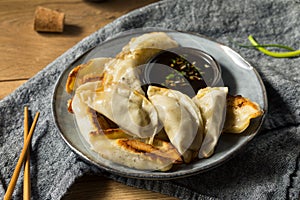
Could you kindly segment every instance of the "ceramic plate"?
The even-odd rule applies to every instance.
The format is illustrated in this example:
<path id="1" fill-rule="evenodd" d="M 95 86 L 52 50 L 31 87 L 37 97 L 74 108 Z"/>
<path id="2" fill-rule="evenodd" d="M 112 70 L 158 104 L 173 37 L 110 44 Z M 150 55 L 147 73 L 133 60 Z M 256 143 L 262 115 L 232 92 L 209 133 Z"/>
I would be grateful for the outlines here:
<path id="1" fill-rule="evenodd" d="M 253 120 L 247 130 L 241 134 L 236 135 L 230 134 L 225 134 L 221 135 L 214 154 L 210 158 L 197 161 L 187 165 L 180 165 L 168 172 L 159 172 L 135 170 L 124 166 L 119 165 L 104 159 L 90 149 L 87 143 L 82 138 L 77 130 L 76 123 L 72 114 L 67 111 L 67 102 L 71 97 L 65 90 L 65 85 L 68 74 L 72 68 L 93 58 L 100 57 L 113 57 L 121 51 L 122 47 L 126 45 L 132 37 L 135 37 L 154 30 L 136 30 L 124 33 L 114 38 L 110 39 L 84 54 L 64 71 L 57 82 L 53 95 L 52 108 L 53 106 L 53 115 L 57 126 L 63 139 L 71 149 L 88 162 L 108 171 L 122 176 L 149 179 L 170 179 L 179 178 L 196 174 L 208 170 L 221 164 L 233 156 L 255 136 L 259 130 L 263 122 L 264 116 Z M 229 87 L 230 94 L 240 94 L 251 99 L 253 101 L 258 103 L 262 109 L 266 112 L 267 108 L 267 100 L 265 88 L 260 77 L 255 69 L 237 53 L 230 48 L 207 38 L 196 34 L 190 33 L 164 30 L 167 34 L 175 40 L 182 46 L 196 48 L 201 50 L 211 55 L 220 64 L 222 72 L 222 77 L 225 85 Z"/>

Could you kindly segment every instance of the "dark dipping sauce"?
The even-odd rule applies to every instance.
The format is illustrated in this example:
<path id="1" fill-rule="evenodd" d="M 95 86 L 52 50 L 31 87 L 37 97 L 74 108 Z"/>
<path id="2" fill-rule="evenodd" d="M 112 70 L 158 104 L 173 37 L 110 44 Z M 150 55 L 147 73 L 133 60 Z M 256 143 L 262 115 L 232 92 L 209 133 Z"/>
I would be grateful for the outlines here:
<path id="1" fill-rule="evenodd" d="M 220 71 L 220 67 L 211 56 L 197 49 L 190 48 L 184 47 L 175 48 L 162 51 L 150 59 L 145 67 L 142 72 L 143 76 L 143 88 L 146 94 L 148 86 L 151 85 L 167 88 L 180 91 L 185 94 L 191 97 L 195 96 L 200 88 L 204 88 L 208 86 L 214 86 L 214 82 L 216 77 L 216 72 L 219 76 Z"/>

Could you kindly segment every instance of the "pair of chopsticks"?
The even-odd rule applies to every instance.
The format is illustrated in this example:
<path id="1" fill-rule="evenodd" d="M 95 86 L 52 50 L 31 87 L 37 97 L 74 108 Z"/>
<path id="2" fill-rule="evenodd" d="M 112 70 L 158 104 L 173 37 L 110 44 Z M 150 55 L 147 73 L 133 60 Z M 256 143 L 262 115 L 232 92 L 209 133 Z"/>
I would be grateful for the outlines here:
<path id="1" fill-rule="evenodd" d="M 23 191 L 23 199 L 26 200 L 30 200 L 30 189 L 31 191 L 30 184 L 30 156 L 29 147 L 32 136 L 39 116 L 39 112 L 37 112 L 35 116 L 29 132 L 28 131 L 28 106 L 24 107 L 24 144 L 18 161 L 13 174 L 10 182 L 4 197 L 4 200 L 10 200 L 20 172 L 21 168 L 24 162 L 24 170 Z"/>

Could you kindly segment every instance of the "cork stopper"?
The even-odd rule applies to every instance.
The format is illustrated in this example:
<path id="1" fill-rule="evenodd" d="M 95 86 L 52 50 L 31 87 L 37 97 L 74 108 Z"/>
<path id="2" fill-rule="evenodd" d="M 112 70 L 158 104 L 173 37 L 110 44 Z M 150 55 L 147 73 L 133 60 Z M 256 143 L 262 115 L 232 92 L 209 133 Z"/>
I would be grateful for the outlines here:
<path id="1" fill-rule="evenodd" d="M 35 12 L 34 23 L 34 30 L 40 32 L 63 32 L 64 25 L 64 21 L 65 15 L 64 13 L 38 6 Z"/>

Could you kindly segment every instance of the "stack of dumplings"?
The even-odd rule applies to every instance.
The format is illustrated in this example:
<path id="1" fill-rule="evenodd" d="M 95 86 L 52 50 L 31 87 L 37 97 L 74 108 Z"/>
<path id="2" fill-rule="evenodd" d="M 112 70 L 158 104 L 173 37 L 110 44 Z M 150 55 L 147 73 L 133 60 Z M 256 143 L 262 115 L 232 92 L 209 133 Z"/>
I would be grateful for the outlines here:
<path id="1" fill-rule="evenodd" d="M 248 127 L 251 119 L 261 116 L 263 112 L 256 103 L 252 102 L 248 99 L 240 96 L 236 97 L 228 95 L 228 87 L 208 87 L 199 90 L 195 96 L 191 98 L 179 91 L 150 85 L 145 92 L 142 88 L 142 84 L 139 78 L 139 66 L 144 64 L 161 50 L 178 47 L 178 43 L 163 32 L 151 32 L 132 39 L 115 58 L 96 58 L 74 68 L 69 74 L 65 90 L 73 96 L 68 102 L 68 110 L 73 113 L 80 133 L 93 150 L 106 159 L 124 166 L 141 170 L 160 171 L 170 170 L 174 165 L 191 163 L 195 160 L 208 158 L 213 155 L 215 147 L 222 132 L 241 133 Z M 237 104 L 242 100 L 244 105 Z"/>

